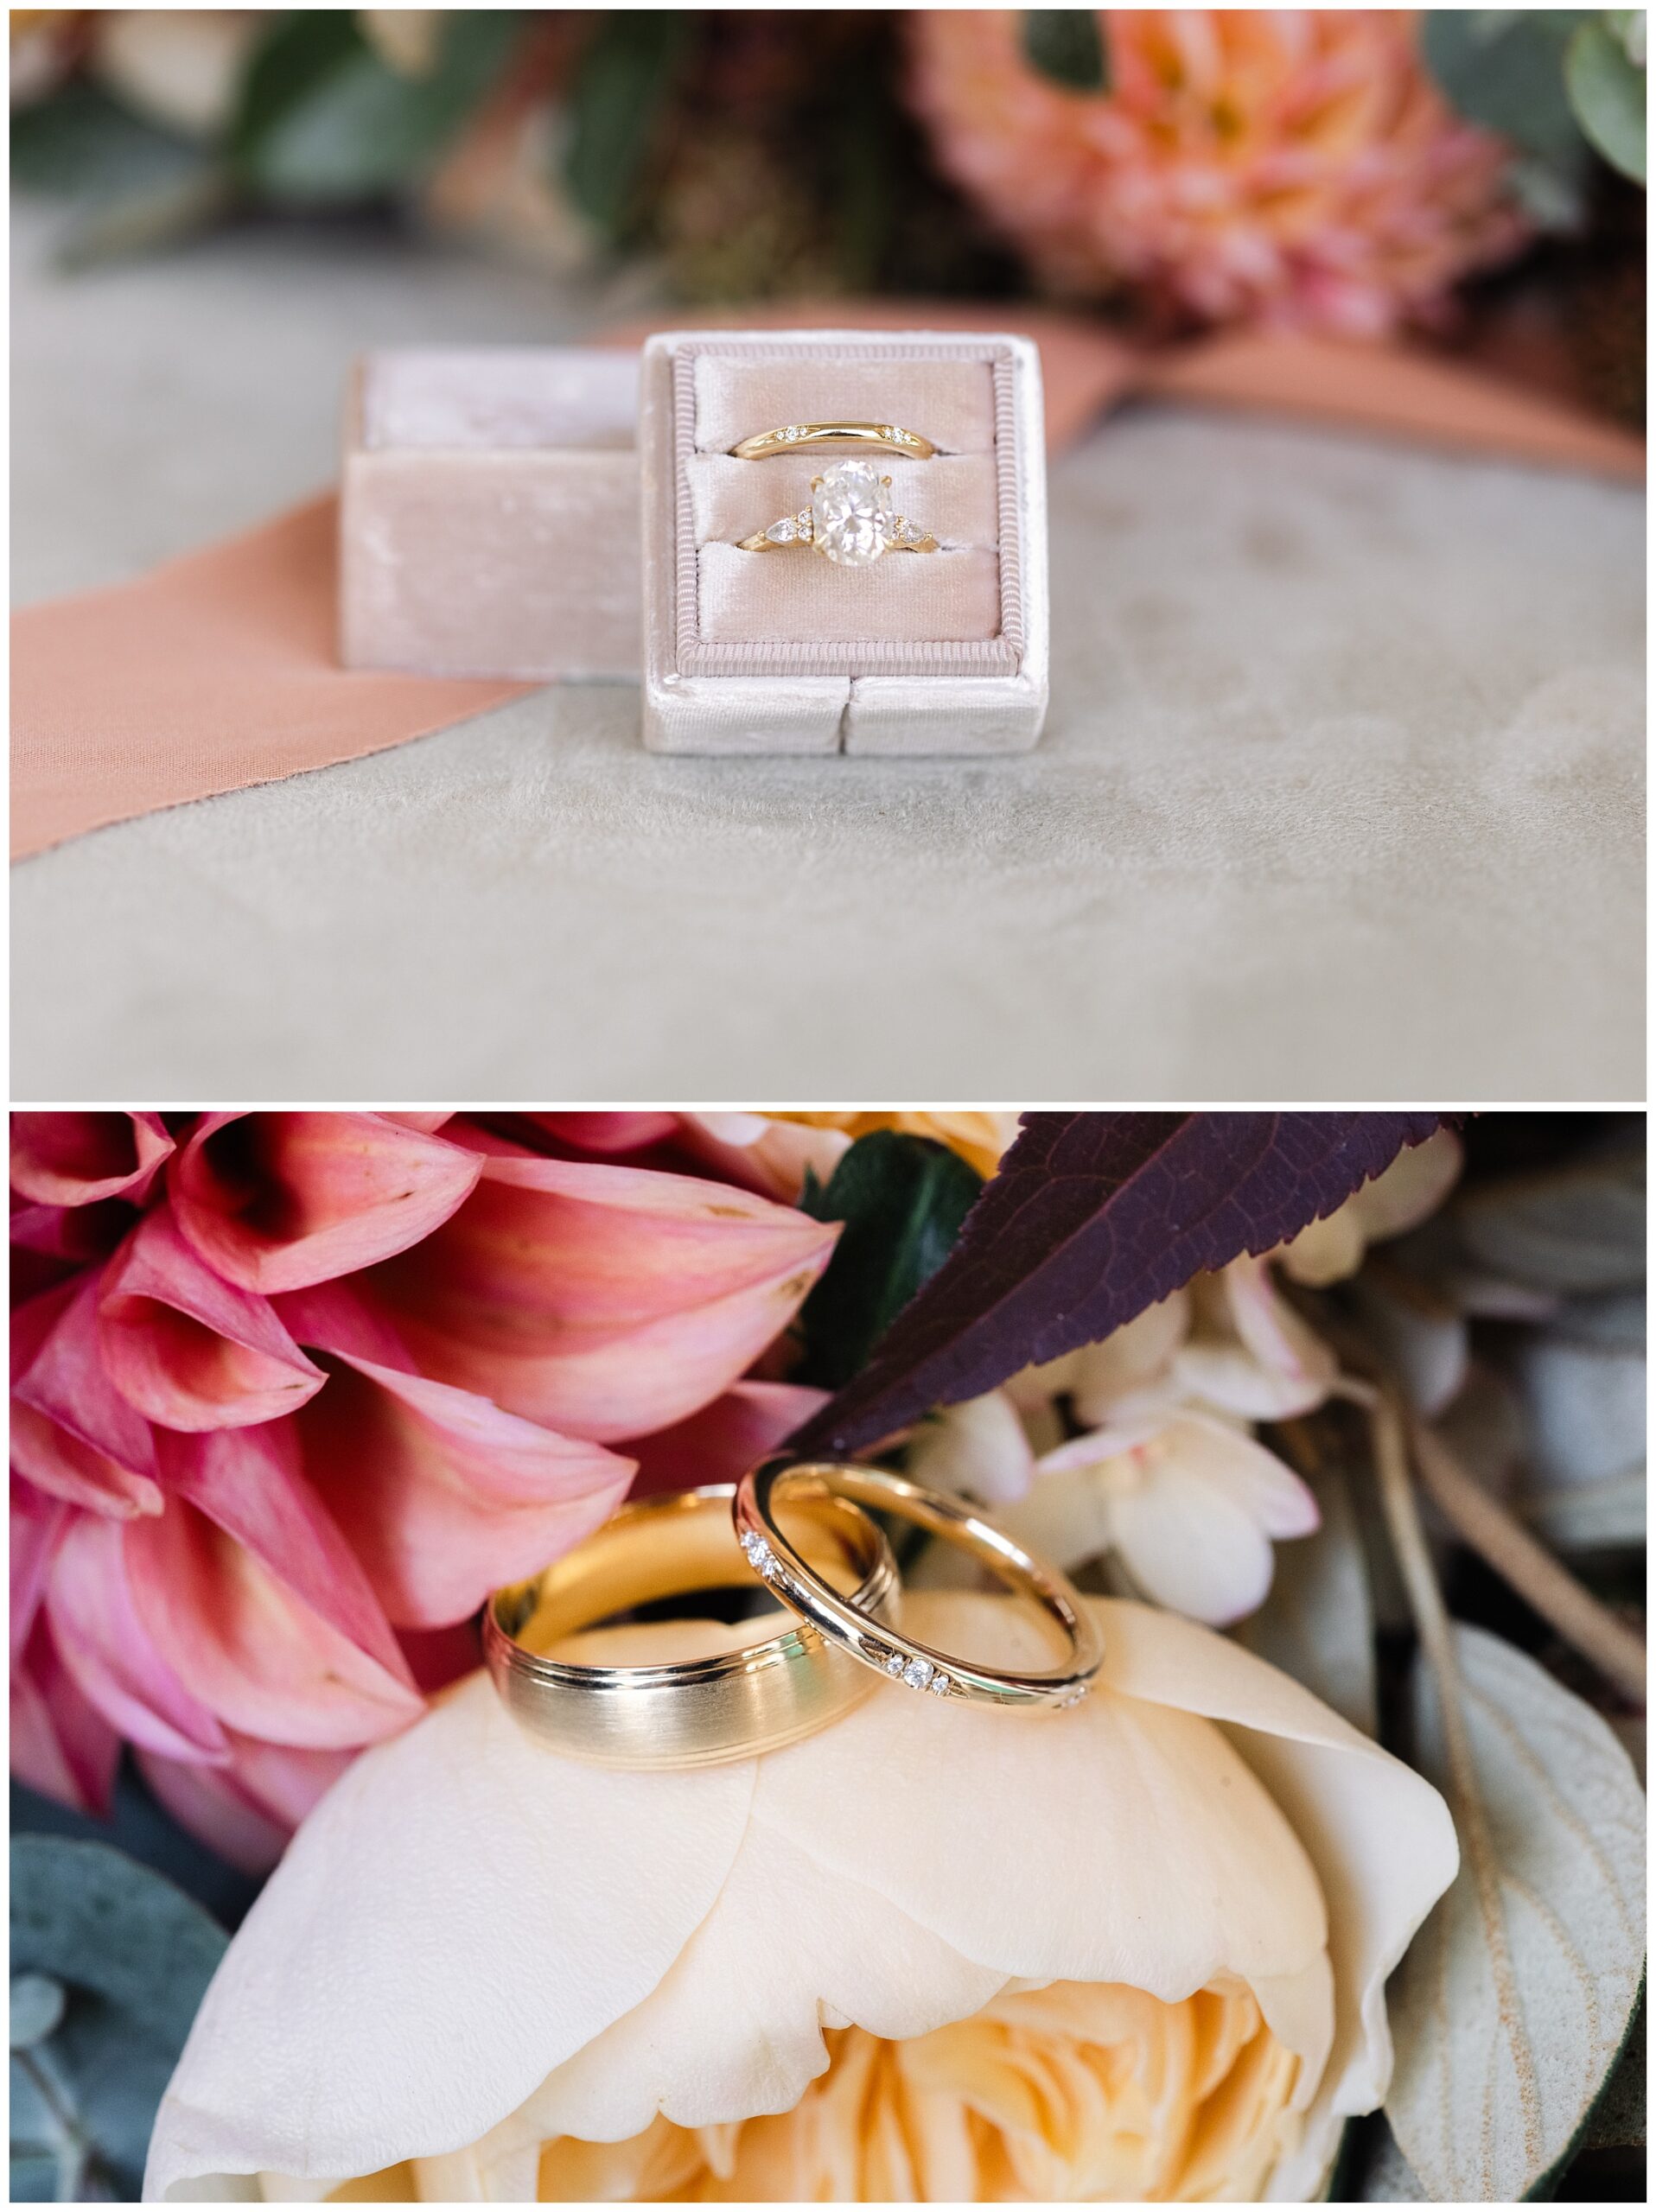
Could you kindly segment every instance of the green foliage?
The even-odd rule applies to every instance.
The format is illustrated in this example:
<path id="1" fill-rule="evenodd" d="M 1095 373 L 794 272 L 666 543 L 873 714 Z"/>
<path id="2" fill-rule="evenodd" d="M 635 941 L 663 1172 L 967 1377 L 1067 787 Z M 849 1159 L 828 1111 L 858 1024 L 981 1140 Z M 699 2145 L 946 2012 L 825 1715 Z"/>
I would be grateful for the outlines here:
<path id="1" fill-rule="evenodd" d="M 692 40 L 697 17 L 685 11 L 626 10 L 606 13 L 583 54 L 570 98 L 570 130 L 564 158 L 564 182 L 576 208 L 611 237 L 624 230 L 635 212 L 640 188 L 658 137 L 659 124 Z"/>
<path id="2" fill-rule="evenodd" d="M 1623 175 L 1641 184 L 1646 180 L 1645 78 L 1642 63 L 1636 64 L 1626 38 L 1618 35 L 1604 19 L 1582 24 L 1569 41 L 1564 58 L 1565 81 L 1574 113 L 1587 137 L 1605 160 Z M 1642 26 L 1638 35 L 1638 53 L 1643 54 Z"/>
<path id="3" fill-rule="evenodd" d="M 1443 92 L 1458 114 L 1506 137 L 1519 150 L 1510 181 L 1533 219 L 1545 227 L 1569 227 L 1581 219 L 1589 146 L 1625 175 L 1642 183 L 1645 173 L 1643 11 L 1511 10 L 1426 10 L 1421 31 L 1424 59 Z"/>
<path id="4" fill-rule="evenodd" d="M 861 1138 L 844 1154 L 825 1188 L 809 1178 L 800 1207 L 817 1219 L 844 1223 L 832 1260 L 801 1309 L 804 1355 L 796 1379 L 834 1389 L 862 1369 L 876 1340 L 947 1255 L 983 1185 L 978 1174 L 957 1154 L 929 1139 L 883 1130 Z"/>
<path id="5" fill-rule="evenodd" d="M 35 105 L 21 108 L 12 116 L 10 155 L 13 184 L 24 191 L 94 198 L 148 189 L 172 181 L 200 162 L 198 151 L 134 116 L 93 85 L 75 81 Z"/>
<path id="6" fill-rule="evenodd" d="M 165 1880 L 105 1845 L 28 1834 L 11 1843 L 12 2049 L 10 2065 L 12 2196 L 19 2201 L 137 2199 L 155 2112 L 226 1938 L 207 1915 Z"/>
<path id="7" fill-rule="evenodd" d="M 415 76 L 392 70 L 364 40 L 351 10 L 316 10 L 295 12 L 278 19 L 252 59 L 229 134 L 228 155 L 239 182 L 271 200 L 294 206 L 346 204 L 381 196 L 417 178 L 433 163 L 496 80 L 521 29 L 517 11 L 465 9 L 449 14 L 433 67 Z"/>
<path id="8" fill-rule="evenodd" d="M 1022 44 L 1026 57 L 1035 69 L 1067 89 L 1098 92 L 1110 89 L 1108 53 L 1096 11 L 1073 9 L 1022 13 Z"/>

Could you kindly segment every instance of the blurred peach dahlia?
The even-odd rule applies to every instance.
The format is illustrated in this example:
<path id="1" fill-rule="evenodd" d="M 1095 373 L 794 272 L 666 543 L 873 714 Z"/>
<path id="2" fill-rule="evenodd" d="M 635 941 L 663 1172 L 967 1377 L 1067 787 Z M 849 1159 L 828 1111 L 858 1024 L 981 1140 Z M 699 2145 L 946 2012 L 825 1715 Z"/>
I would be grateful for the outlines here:
<path id="1" fill-rule="evenodd" d="M 1016 10 L 921 12 L 910 17 L 912 102 L 930 128 L 940 165 L 1056 289 L 1089 296 L 1131 284 L 1162 309 L 1213 321 L 1247 320 L 1367 337 L 1433 315 L 1456 279 L 1508 256 L 1525 238 L 1523 221 L 1503 192 L 1504 143 L 1453 118 L 1417 57 L 1412 10 L 1135 10 L 1099 11 L 1111 84 L 1105 92 L 1073 91 L 1041 75 L 1023 54 Z"/>

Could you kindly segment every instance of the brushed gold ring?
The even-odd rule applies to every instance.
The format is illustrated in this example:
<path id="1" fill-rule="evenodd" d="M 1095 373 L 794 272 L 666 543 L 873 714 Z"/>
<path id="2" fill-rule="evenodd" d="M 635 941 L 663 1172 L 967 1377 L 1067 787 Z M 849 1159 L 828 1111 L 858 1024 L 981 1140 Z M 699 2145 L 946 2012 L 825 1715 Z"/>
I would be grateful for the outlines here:
<path id="1" fill-rule="evenodd" d="M 863 1700 L 874 1680 L 810 1623 L 783 1614 L 786 1624 L 737 1650 L 664 1664 L 593 1666 L 551 1656 L 558 1642 L 621 1611 L 656 1600 L 750 1581 L 733 1524 L 734 1485 L 722 1484 L 640 1500 L 623 1507 L 589 1538 L 537 1575 L 493 1592 L 483 1611 L 484 1661 L 510 1713 L 526 1732 L 564 1755 L 600 1765 L 640 1769 L 691 1768 L 721 1764 L 787 1745 L 825 1726 Z M 790 1523 L 822 1585 L 877 1619 L 895 1605 L 901 1588 L 896 1564 L 883 1533 L 851 1500 L 822 1492 L 789 1503 Z"/>
<path id="2" fill-rule="evenodd" d="M 937 449 L 930 440 L 901 426 L 857 422 L 831 422 L 781 426 L 744 438 L 729 450 L 734 457 L 748 460 L 763 459 L 784 453 L 849 448 L 875 448 L 896 455 L 919 459 L 933 458 Z"/>
<path id="3" fill-rule="evenodd" d="M 752 1567 L 779 1597 L 863 1667 L 936 1698 L 1026 1708 L 1071 1707 L 1086 1695 L 1103 1659 L 1103 1646 L 1097 1624 L 1065 1575 L 1029 1552 L 986 1516 L 963 1503 L 883 1470 L 852 1463 L 792 1462 L 781 1455 L 747 1471 L 735 1487 L 733 1515 L 739 1540 Z M 831 1497 L 893 1513 L 965 1549 L 1038 1613 L 1064 1648 L 1064 1661 L 1049 1669 L 1027 1672 L 986 1666 L 918 1643 L 826 1582 L 780 1528 L 777 1512 Z"/>

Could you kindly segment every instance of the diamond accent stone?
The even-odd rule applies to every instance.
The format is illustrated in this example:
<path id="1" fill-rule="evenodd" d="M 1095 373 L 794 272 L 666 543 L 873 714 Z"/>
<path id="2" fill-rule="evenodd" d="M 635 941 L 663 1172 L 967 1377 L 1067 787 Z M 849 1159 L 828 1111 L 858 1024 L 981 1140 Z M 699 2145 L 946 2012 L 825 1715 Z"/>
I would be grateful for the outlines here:
<path id="1" fill-rule="evenodd" d="M 903 1681 L 909 1686 L 917 1689 L 926 1689 L 931 1680 L 933 1670 L 929 1662 L 922 1658 L 916 1657 L 909 1660 L 903 1672 Z"/>
<path id="2" fill-rule="evenodd" d="M 893 518 L 890 489 L 875 463 L 853 459 L 831 465 L 817 481 L 812 511 L 813 537 L 818 549 L 834 563 L 852 567 L 868 565 L 878 558 L 889 543 Z"/>
<path id="3" fill-rule="evenodd" d="M 952 1688 L 952 1679 L 942 1670 L 935 1671 L 929 1684 L 929 1693 L 934 1695 L 947 1695 Z"/>
<path id="4" fill-rule="evenodd" d="M 784 543 L 792 542 L 797 535 L 798 526 L 794 518 L 786 518 L 767 527 L 765 533 L 767 538 L 774 543 Z"/>
<path id="5" fill-rule="evenodd" d="M 778 1572 L 778 1562 L 766 1539 L 756 1532 L 749 1530 L 743 1533 L 741 1540 L 742 1547 L 754 1571 L 767 1578 Z"/>
<path id="6" fill-rule="evenodd" d="M 892 1651 L 886 1656 L 885 1669 L 889 1675 L 895 1678 L 903 1675 L 906 1663 L 905 1656 L 899 1651 Z"/>
<path id="7" fill-rule="evenodd" d="M 808 507 L 801 510 L 794 518 L 799 538 L 808 540 L 812 538 L 813 531 L 812 510 Z"/>
<path id="8" fill-rule="evenodd" d="M 1054 1701 L 1054 1710 L 1061 1710 L 1074 1707 L 1083 1700 L 1089 1694 L 1090 1684 L 1083 1683 L 1065 1697 Z"/>

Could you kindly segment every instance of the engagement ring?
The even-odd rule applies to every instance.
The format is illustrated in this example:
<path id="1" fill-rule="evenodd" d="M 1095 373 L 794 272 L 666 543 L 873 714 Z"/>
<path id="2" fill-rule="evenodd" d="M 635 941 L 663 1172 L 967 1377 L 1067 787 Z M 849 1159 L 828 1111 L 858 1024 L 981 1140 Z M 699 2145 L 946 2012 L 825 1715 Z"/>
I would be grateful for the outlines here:
<path id="1" fill-rule="evenodd" d="M 938 539 L 923 526 L 895 512 L 890 477 L 882 475 L 872 461 L 849 461 L 831 465 L 812 482 L 812 504 L 739 542 L 739 550 L 759 552 L 798 546 L 815 550 L 837 564 L 856 567 L 870 564 L 889 550 L 938 551 Z"/>

